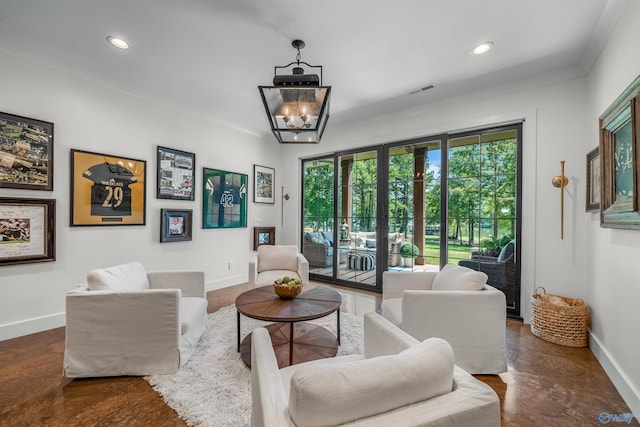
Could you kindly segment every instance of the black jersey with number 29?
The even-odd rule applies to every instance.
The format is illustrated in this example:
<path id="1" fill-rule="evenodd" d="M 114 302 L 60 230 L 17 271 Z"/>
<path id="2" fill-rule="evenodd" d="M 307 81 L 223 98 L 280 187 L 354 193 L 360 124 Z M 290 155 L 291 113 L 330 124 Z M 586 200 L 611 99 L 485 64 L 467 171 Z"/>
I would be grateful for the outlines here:
<path id="1" fill-rule="evenodd" d="M 91 216 L 131 216 L 131 190 L 129 186 L 137 181 L 133 173 L 125 167 L 117 164 L 111 164 L 107 162 L 90 167 L 83 174 L 84 177 L 94 182 L 91 191 Z"/>

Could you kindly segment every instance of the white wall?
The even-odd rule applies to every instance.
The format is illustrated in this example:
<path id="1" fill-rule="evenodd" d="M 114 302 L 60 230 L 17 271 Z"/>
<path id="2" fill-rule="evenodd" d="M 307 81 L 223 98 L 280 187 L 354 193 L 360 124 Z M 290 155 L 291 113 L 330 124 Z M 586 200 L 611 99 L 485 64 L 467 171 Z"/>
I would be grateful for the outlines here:
<path id="1" fill-rule="evenodd" d="M 640 414 L 640 364 L 637 359 L 640 352 L 640 231 L 601 228 L 599 213 L 588 214 L 583 231 L 587 237 L 586 298 L 590 304 L 591 326 L 591 347 L 605 369 L 635 414 Z M 588 135 L 581 147 L 586 152 L 598 145 L 598 118 L 627 86 L 640 74 L 640 27 L 638 23 L 640 16 L 640 2 L 629 2 L 627 9 L 588 77 L 588 116 L 586 124 Z"/>
<path id="2" fill-rule="evenodd" d="M 280 183 L 277 144 L 272 138 L 263 140 L 194 118 L 186 114 L 75 78 L 5 55 L 0 55 L 0 111 L 54 122 L 54 192 L 0 189 L 0 196 L 53 198 L 57 200 L 56 236 L 57 246 L 56 261 L 24 265 L 0 266 L 0 340 L 64 325 L 65 292 L 83 282 L 90 269 L 136 260 L 141 261 L 148 270 L 177 269 L 204 270 L 207 290 L 247 281 L 247 261 L 252 248 L 253 225 L 277 226 L 277 237 L 280 229 L 280 199 L 273 205 L 248 204 L 248 228 L 216 230 L 201 228 L 202 190 L 202 166 L 249 174 L 249 196 L 252 201 L 252 184 L 253 164 L 276 167 L 276 186 Z M 147 161 L 147 210 L 145 226 L 92 227 L 69 227 L 70 188 L 69 161 L 71 148 L 142 159 Z M 174 148 L 196 153 L 196 202 L 156 200 L 156 145 Z M 194 213 L 193 242 L 159 243 L 160 208 L 192 209 Z"/>
<path id="3" fill-rule="evenodd" d="M 584 226 L 584 153 L 582 143 L 586 135 L 584 128 L 586 83 L 584 77 L 523 91 L 478 98 L 461 100 L 442 107 L 418 113 L 397 114 L 388 119 L 380 118 L 350 129 L 341 128 L 332 130 L 316 149 L 319 153 L 376 143 L 398 140 L 394 135 L 395 129 L 403 129 L 403 138 L 414 137 L 524 119 L 523 192 L 523 233 L 522 266 L 523 270 L 522 313 L 526 322 L 530 322 L 530 298 L 535 286 L 544 286 L 547 292 L 585 298 L 585 274 L 584 235 L 581 231 Z M 560 240 L 560 191 L 551 185 L 551 178 L 560 173 L 560 160 L 566 160 L 566 173 L 571 179 L 565 197 L 565 238 Z M 287 172 L 283 178 L 294 190 L 297 200 L 291 204 L 285 204 L 287 221 L 299 220 L 296 215 L 299 202 L 298 168 Z M 288 162 L 294 163 L 297 157 L 312 155 L 313 147 L 294 147 L 284 155 Z M 299 242 L 299 230 L 285 229 L 287 243 Z"/>

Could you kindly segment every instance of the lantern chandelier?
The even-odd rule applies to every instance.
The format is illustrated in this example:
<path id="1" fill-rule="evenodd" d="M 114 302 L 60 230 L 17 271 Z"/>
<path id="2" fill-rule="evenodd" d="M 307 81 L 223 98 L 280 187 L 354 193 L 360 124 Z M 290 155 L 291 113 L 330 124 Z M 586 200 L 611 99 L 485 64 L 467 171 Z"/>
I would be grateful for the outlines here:
<path id="1" fill-rule="evenodd" d="M 329 116 L 330 86 L 322 86 L 322 66 L 313 66 L 301 61 L 301 55 L 300 50 L 306 46 L 302 40 L 293 40 L 292 45 L 297 51 L 296 60 L 284 66 L 274 66 L 273 86 L 258 86 L 265 109 L 269 118 L 272 131 L 279 143 L 318 143 L 324 131 Z M 303 66 L 309 69 L 319 69 L 319 74 L 306 74 Z M 291 67 L 292 74 L 278 74 L 279 71 L 286 70 Z"/>

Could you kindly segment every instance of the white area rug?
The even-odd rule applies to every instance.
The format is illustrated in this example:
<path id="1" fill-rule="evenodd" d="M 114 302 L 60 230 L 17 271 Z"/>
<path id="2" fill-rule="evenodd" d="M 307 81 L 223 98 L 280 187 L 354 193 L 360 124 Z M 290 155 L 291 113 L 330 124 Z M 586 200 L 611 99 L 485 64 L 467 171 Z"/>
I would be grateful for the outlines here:
<path id="1" fill-rule="evenodd" d="M 144 377 L 150 384 L 187 424 L 192 426 L 231 427 L 241 427 L 250 425 L 251 404 L 250 381 L 250 370 L 244 365 L 237 350 L 236 313 L 235 306 L 231 305 L 209 315 L 208 328 L 200 343 L 187 364 L 173 375 L 155 375 Z M 341 344 L 338 350 L 338 355 L 362 353 L 363 319 L 357 316 L 341 312 Z M 257 327 L 269 324 L 242 316 L 241 321 L 241 338 Z M 312 322 L 326 327 L 335 333 L 336 329 L 336 314 L 312 321 Z"/>

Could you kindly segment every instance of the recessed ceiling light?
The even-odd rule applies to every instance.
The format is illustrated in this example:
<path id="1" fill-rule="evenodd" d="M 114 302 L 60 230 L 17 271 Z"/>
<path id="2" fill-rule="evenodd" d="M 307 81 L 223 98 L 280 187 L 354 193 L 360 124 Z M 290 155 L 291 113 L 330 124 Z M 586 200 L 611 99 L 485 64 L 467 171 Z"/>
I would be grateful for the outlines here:
<path id="1" fill-rule="evenodd" d="M 120 49 L 127 49 L 130 47 L 128 43 L 124 40 L 118 37 L 112 36 L 107 36 L 107 41 L 112 45 Z"/>
<path id="2" fill-rule="evenodd" d="M 483 42 L 472 49 L 472 54 L 477 55 L 481 55 L 486 53 L 490 50 L 491 50 L 493 46 L 493 42 Z"/>

